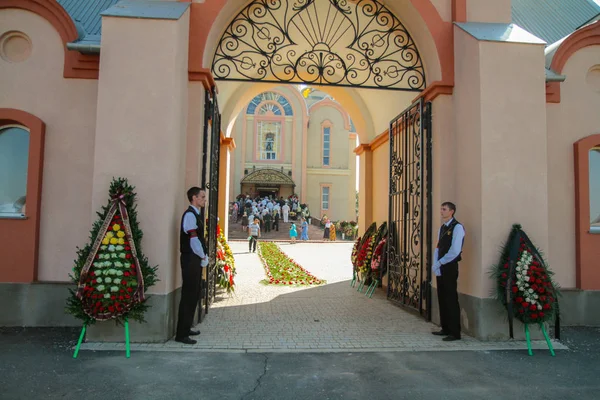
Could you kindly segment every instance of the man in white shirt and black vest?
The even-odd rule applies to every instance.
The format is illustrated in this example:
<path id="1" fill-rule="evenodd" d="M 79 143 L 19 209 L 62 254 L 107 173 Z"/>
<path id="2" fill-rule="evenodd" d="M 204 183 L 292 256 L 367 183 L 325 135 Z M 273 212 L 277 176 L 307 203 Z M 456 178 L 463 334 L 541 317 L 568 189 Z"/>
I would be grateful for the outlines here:
<path id="1" fill-rule="evenodd" d="M 192 326 L 195 312 L 200 299 L 201 287 L 202 269 L 208 265 L 207 248 L 204 235 L 204 225 L 200 215 L 200 209 L 206 206 L 206 192 L 203 188 L 193 187 L 186 192 L 190 205 L 183 215 L 180 227 L 180 243 L 182 278 L 181 298 L 179 308 L 177 328 L 175 340 L 185 344 L 195 344 L 197 341 L 190 338 L 190 336 L 200 335 L 200 331 L 192 331 Z"/>
<path id="2" fill-rule="evenodd" d="M 460 308 L 458 300 L 457 283 L 459 272 L 458 262 L 462 260 L 461 256 L 465 233 L 464 227 L 454 217 L 456 206 L 450 202 L 443 202 L 441 209 L 441 215 L 443 223 L 438 233 L 438 244 L 434 252 L 433 261 L 433 271 L 436 277 L 441 330 L 432 333 L 436 335 L 444 336 L 444 341 L 461 340 Z"/>

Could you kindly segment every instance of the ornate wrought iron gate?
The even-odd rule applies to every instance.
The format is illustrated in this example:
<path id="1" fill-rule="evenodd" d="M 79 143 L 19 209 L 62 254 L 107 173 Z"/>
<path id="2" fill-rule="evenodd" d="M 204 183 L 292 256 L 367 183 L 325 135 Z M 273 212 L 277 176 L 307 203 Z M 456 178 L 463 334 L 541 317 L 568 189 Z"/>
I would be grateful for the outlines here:
<path id="1" fill-rule="evenodd" d="M 205 98 L 203 143 L 203 162 L 201 182 L 202 186 L 207 188 L 208 202 L 207 207 L 201 211 L 202 220 L 206 222 L 205 215 L 205 210 L 208 209 L 207 234 L 207 240 L 209 260 L 209 264 L 207 268 L 206 280 L 201 283 L 203 288 L 199 306 L 199 319 L 202 320 L 205 314 L 207 314 L 215 298 L 216 278 L 217 227 L 218 221 L 219 181 L 220 147 L 221 118 L 215 88 L 210 92 L 206 91 Z"/>
<path id="2" fill-rule="evenodd" d="M 421 98 L 391 122 L 389 131 L 390 157 L 388 242 L 388 299 L 409 309 L 416 311 L 427 319 L 431 319 L 431 215 L 432 211 L 431 204 L 431 103 L 425 103 Z"/>

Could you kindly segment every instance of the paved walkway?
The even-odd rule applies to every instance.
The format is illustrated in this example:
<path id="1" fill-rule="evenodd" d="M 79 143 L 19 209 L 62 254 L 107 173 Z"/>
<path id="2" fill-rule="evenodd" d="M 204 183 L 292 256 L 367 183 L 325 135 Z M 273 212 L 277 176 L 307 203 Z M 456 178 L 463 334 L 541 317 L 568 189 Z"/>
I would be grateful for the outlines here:
<path id="1" fill-rule="evenodd" d="M 390 303 L 380 289 L 370 299 L 350 286 L 352 271 L 350 260 L 351 243 L 280 243 L 282 250 L 317 277 L 327 280 L 327 284 L 319 287 L 306 288 L 269 286 L 258 283 L 265 277 L 263 267 L 256 253 L 248 253 L 246 242 L 232 242 L 231 247 L 236 259 L 237 275 L 237 291 L 232 297 L 220 292 L 204 322 L 196 327 L 202 331 L 195 346 L 188 346 L 172 341 L 162 344 L 132 344 L 132 350 L 168 351 L 280 352 L 417 351 L 526 349 L 525 343 L 517 341 L 497 342 L 481 342 L 465 335 L 461 341 L 445 342 L 430 333 L 436 326 Z M 123 343 L 85 343 L 82 348 L 93 350 L 114 350 L 123 348 Z M 533 348 L 546 349 L 545 341 L 536 341 Z M 559 343 L 555 343 L 555 349 L 566 348 Z"/>

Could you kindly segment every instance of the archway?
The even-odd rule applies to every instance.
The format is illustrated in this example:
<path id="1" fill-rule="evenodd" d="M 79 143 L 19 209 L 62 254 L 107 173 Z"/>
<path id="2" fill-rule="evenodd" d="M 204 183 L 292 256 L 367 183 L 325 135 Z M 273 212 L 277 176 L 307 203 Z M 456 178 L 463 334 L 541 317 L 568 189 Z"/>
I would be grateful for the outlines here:
<path id="1" fill-rule="evenodd" d="M 396 156 L 405 164 L 407 157 L 388 153 L 376 157 L 370 145 L 379 134 L 382 139 L 391 134 L 386 131 L 394 117 L 413 102 L 427 86 L 426 72 L 428 68 L 435 72 L 434 77 L 441 78 L 441 63 L 437 53 L 431 57 L 431 34 L 423 22 L 419 36 L 429 44 L 429 63 L 421 57 L 418 44 L 407 28 L 390 8 L 377 0 L 350 2 L 331 0 L 305 0 L 295 3 L 290 0 L 263 1 L 253 0 L 229 15 L 217 37 L 213 35 L 212 57 L 210 68 L 220 87 L 219 100 L 224 105 L 222 114 L 227 136 L 230 136 L 234 118 L 249 100 L 264 88 L 278 84 L 305 84 L 314 85 L 329 93 L 336 93 L 335 98 L 352 116 L 356 123 L 361 145 L 356 149 L 361 161 L 360 173 L 361 179 L 361 219 L 359 223 L 363 232 L 374 219 L 374 202 L 379 201 L 379 214 L 384 213 L 388 193 L 385 183 L 378 182 L 379 198 L 373 195 L 375 175 L 381 181 L 388 171 L 381 169 L 385 159 Z M 420 137 L 410 164 L 402 165 L 402 171 L 414 168 L 410 191 L 419 195 L 413 201 L 422 205 L 417 222 L 427 246 L 431 245 L 424 232 L 427 195 L 431 174 L 423 170 L 431 165 L 422 150 L 424 146 Z M 419 105 L 418 112 L 409 111 L 407 121 L 429 121 L 430 109 Z M 394 129 L 402 135 L 409 135 L 408 130 Z M 406 207 L 407 202 L 398 200 L 398 208 Z M 422 9 L 411 8 L 413 14 L 419 15 Z M 419 263 L 424 264 L 425 255 L 420 255 Z M 406 216 L 411 210 L 396 213 Z M 408 187 L 398 187 L 400 191 L 407 191 Z M 422 272 L 417 279 L 425 278 Z"/>

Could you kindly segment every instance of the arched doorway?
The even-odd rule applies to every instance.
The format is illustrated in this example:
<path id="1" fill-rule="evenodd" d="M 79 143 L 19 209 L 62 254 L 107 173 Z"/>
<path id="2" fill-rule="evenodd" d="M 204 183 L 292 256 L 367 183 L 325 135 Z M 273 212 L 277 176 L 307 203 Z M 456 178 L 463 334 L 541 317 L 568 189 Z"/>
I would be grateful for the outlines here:
<path id="1" fill-rule="evenodd" d="M 363 231 L 375 219 L 386 220 L 394 229 L 390 237 L 390 253 L 388 258 L 397 273 L 387 281 L 389 298 L 416 310 L 423 315 L 428 315 L 431 275 L 426 264 L 431 252 L 431 230 L 428 226 L 427 213 L 431 213 L 430 185 L 431 181 L 430 136 L 424 136 L 431 132 L 431 108 L 422 101 L 410 106 L 427 86 L 426 63 L 421 56 L 416 42 L 400 19 L 384 3 L 374 0 L 367 2 L 347 2 L 323 0 L 309 0 L 298 2 L 283 0 L 268 2 L 254 0 L 235 13 L 218 35 L 210 67 L 214 77 L 225 89 L 220 101 L 227 116 L 222 119 L 229 132 L 229 121 L 240 107 L 241 97 L 257 95 L 254 89 L 240 90 L 250 84 L 303 84 L 320 85 L 343 94 L 339 98 L 342 105 L 361 114 L 358 133 L 361 143 L 356 152 L 361 158 L 361 176 L 367 183 L 361 187 L 361 226 Z M 385 158 L 392 161 L 386 166 L 388 179 L 379 174 L 379 188 L 386 188 L 385 196 L 377 198 L 373 194 L 374 163 L 381 167 Z M 386 154 L 375 161 L 374 153 L 369 144 L 377 135 L 390 138 Z M 431 64 L 439 65 L 439 59 L 432 59 Z M 374 208 L 379 214 L 379 218 L 373 218 Z"/>
<path id="2" fill-rule="evenodd" d="M 283 170 L 279 170 L 269 167 L 264 167 L 250 171 L 244 171 L 249 173 L 241 180 L 240 193 L 263 197 L 277 198 L 282 197 L 286 198 L 294 193 L 295 183 L 290 177 L 291 171 L 287 175 Z"/>

